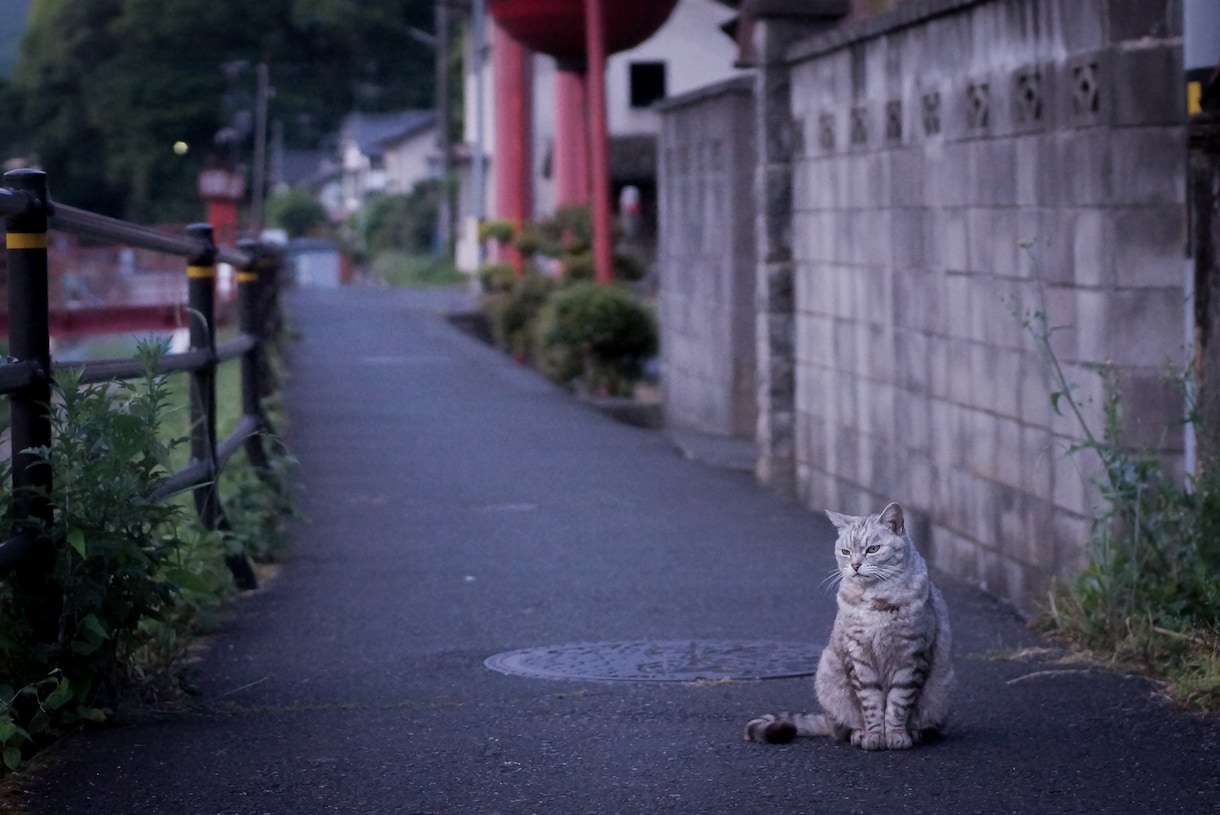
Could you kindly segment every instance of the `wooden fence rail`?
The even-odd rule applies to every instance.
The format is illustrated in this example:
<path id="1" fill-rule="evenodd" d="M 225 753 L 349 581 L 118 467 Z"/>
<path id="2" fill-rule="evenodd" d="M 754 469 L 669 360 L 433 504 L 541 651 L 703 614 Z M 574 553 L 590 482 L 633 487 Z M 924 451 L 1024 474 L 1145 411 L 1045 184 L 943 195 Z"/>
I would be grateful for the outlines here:
<path id="1" fill-rule="evenodd" d="M 210 224 L 192 224 L 183 237 L 51 202 L 45 173 L 33 169 L 6 172 L 0 192 L 0 214 L 5 218 L 8 265 L 9 361 L 0 365 L 0 393 L 9 395 L 14 536 L 0 543 L 0 573 L 13 571 L 15 580 L 45 581 L 55 555 L 55 542 L 47 538 L 54 514 L 48 499 L 55 474 L 33 450 L 50 447 L 52 382 L 57 371 L 78 370 L 82 384 L 138 378 L 146 374 L 142 360 L 130 358 L 56 364 L 50 357 L 47 263 L 47 231 L 53 229 L 185 258 L 188 281 L 189 351 L 161 356 L 157 373 L 187 372 L 190 380 L 190 463 L 167 477 L 147 497 L 154 502 L 190 489 L 196 509 L 206 529 L 229 529 L 217 487 L 218 474 L 232 455 L 241 448 L 259 475 L 269 478 L 273 461 L 264 440 L 276 438 L 262 404 L 271 389 L 266 351 L 279 323 L 278 301 L 283 255 L 275 246 L 244 240 L 236 247 L 217 248 Z M 218 346 L 215 335 L 215 278 L 219 261 L 237 268 L 239 337 Z M 216 372 L 218 364 L 239 359 L 243 415 L 227 438 L 217 439 Z M 254 572 L 244 555 L 225 559 L 239 589 L 257 587 Z"/>

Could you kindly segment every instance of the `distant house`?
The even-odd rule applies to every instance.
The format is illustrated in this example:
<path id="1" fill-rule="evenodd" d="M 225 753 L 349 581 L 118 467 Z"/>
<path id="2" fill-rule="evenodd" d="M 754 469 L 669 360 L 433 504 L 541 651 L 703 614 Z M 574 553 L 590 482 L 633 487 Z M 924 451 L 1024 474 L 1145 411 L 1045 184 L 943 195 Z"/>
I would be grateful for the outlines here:
<path id="1" fill-rule="evenodd" d="M 737 16 L 733 9 L 714 0 L 680 0 L 668 21 L 650 38 L 634 48 L 609 56 L 606 73 L 607 121 L 611 144 L 610 173 L 616 201 L 620 190 L 629 185 L 638 189 L 646 234 L 655 227 L 656 137 L 660 127 L 659 113 L 651 109 L 653 103 L 744 72 L 735 66 L 738 45 L 721 27 Z M 457 249 L 459 267 L 471 268 L 478 253 L 476 211 L 495 219 L 493 190 L 496 167 L 494 83 L 491 48 L 492 19 L 487 19 L 488 38 L 482 78 L 483 113 L 478 116 L 479 78 L 469 72 L 465 78 L 464 143 L 458 153 L 467 159 L 461 169 L 459 195 L 460 232 Z M 555 133 L 556 61 L 538 53 L 533 60 L 533 141 L 532 145 L 534 210 L 539 217 L 555 210 L 552 171 Z M 485 203 L 480 209 L 473 198 L 472 162 L 479 136 L 475 129 L 481 117 L 483 123 L 482 144 L 487 170 L 484 187 Z"/>
<path id="2" fill-rule="evenodd" d="M 409 110 L 404 112 L 381 114 L 353 113 L 344 118 L 340 131 L 339 150 L 341 169 L 341 208 L 343 216 L 358 211 L 370 193 L 406 194 L 418 182 L 436 174 L 436 112 L 431 110 Z"/>

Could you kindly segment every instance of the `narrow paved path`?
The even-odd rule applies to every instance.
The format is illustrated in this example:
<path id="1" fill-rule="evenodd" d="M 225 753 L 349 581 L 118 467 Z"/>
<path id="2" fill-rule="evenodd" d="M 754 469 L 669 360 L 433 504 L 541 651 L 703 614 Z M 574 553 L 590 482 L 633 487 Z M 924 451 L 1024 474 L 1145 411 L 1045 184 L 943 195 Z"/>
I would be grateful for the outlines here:
<path id="1" fill-rule="evenodd" d="M 756 652 L 774 674 L 808 662 L 829 630 L 834 606 L 823 579 L 832 567 L 829 526 L 815 514 L 779 499 L 744 474 L 689 461 L 662 434 L 617 424 L 463 335 L 437 316 L 446 298 L 412 292 L 352 289 L 294 292 L 288 303 L 296 330 L 287 400 L 304 486 L 297 544 L 276 582 L 248 598 L 202 662 L 201 693 L 191 710 L 73 738 L 24 788 L 28 814 L 465 813 L 1207 813 L 1220 811 L 1220 724 L 1172 712 L 1146 682 L 1070 665 L 995 657 L 1035 642 L 1014 616 L 976 590 L 948 583 L 961 686 L 956 729 L 945 741 L 910 751 L 869 754 L 817 739 L 774 748 L 743 743 L 742 724 L 758 712 L 808 708 L 813 690 L 807 677 L 742 681 L 615 681 L 539 678 L 493 672 L 483 661 L 506 651 L 576 643 L 641 642 L 657 644 L 637 669 L 662 680 L 715 657 L 746 670 L 755 643 L 789 643 L 788 650 Z M 552 652 L 545 670 L 611 673 L 623 669 L 629 649 Z"/>

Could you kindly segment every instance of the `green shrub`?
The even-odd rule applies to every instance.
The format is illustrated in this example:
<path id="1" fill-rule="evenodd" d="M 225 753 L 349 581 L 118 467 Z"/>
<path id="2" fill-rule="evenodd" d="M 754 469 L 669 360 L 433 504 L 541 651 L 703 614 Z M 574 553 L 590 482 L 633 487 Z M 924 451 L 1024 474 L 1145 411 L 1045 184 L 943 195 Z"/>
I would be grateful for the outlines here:
<path id="1" fill-rule="evenodd" d="M 496 262 L 483 265 L 478 271 L 478 277 L 483 291 L 488 294 L 507 293 L 512 289 L 518 276 L 513 264 L 505 262 Z"/>
<path id="2" fill-rule="evenodd" d="M 426 254 L 431 252 L 438 217 L 441 187 L 435 179 L 418 182 L 409 195 L 394 195 L 378 194 L 369 199 L 359 224 L 360 242 L 367 257 L 374 257 L 388 250 L 399 250 L 413 254 Z"/>
<path id="3" fill-rule="evenodd" d="M 493 240 L 501 244 L 507 245 L 513 241 L 516 228 L 513 221 L 505 219 L 480 222 L 478 229 L 478 236 L 480 241 Z"/>
<path id="4" fill-rule="evenodd" d="M 560 291 L 550 298 L 541 312 L 537 328 L 541 370 L 552 378 L 594 394 L 611 395 L 629 395 L 642 375 L 644 363 L 657 353 L 659 341 L 655 320 L 650 310 L 628 291 L 619 287 L 580 282 Z"/>
<path id="5" fill-rule="evenodd" d="M 532 269 L 528 269 L 523 275 L 515 278 L 508 290 L 485 298 L 484 307 L 488 315 L 497 344 L 518 360 L 532 362 L 535 357 L 535 322 L 544 305 L 558 286 L 555 280 Z"/>
<path id="6" fill-rule="evenodd" d="M 1184 703 L 1203 710 L 1220 710 L 1220 461 L 1203 461 L 1199 473 L 1182 483 L 1155 456 L 1135 450 L 1125 442 L 1122 404 L 1116 372 L 1109 366 L 1094 366 L 1105 391 L 1100 432 L 1088 418 L 1050 344 L 1052 332 L 1043 309 L 1026 316 L 1022 322 L 1047 360 L 1055 387 L 1049 398 L 1055 412 L 1073 417 L 1084 441 L 1069 449 L 1069 455 L 1094 457 L 1101 467 L 1094 480 L 1102 500 L 1095 512 L 1085 550 L 1088 564 L 1074 580 L 1051 591 L 1041 622 L 1077 644 L 1111 660 L 1134 665 L 1168 682 L 1171 693 Z M 1179 379 L 1185 401 L 1190 401 L 1185 376 Z"/>
<path id="7" fill-rule="evenodd" d="M 265 209 L 267 223 L 271 226 L 284 229 L 291 238 L 300 237 L 312 234 L 327 223 L 327 214 L 320 202 L 308 191 L 295 189 L 291 189 L 284 192 L 278 193 L 267 200 Z"/>
<path id="8" fill-rule="evenodd" d="M 592 251 L 584 251 L 564 256 L 562 260 L 564 279 L 571 283 L 593 281 L 596 277 L 594 260 Z"/>
<path id="9" fill-rule="evenodd" d="M 187 547 L 189 520 L 177 505 L 149 503 L 145 497 L 169 470 L 170 451 L 177 441 L 165 442 L 158 437 L 159 417 L 169 402 L 163 377 L 148 375 L 143 380 L 112 385 L 80 385 L 75 375 L 63 371 L 56 376 L 52 447 L 35 451 L 56 473 L 49 499 L 55 510 L 53 527 L 42 534 L 55 544 L 55 557 L 46 598 L 54 598 L 59 623 L 55 641 L 44 641 L 30 622 L 31 598 L 22 596 L 21 585 L 5 579 L 0 597 L 0 728 L 5 765 L 12 769 L 25 753 L 82 721 L 103 719 L 118 702 L 123 691 L 140 678 L 141 665 L 159 633 L 152 623 L 166 619 L 181 598 L 181 586 L 200 584 Z M 161 351 L 143 349 L 150 371 Z"/>
<path id="10" fill-rule="evenodd" d="M 593 228 L 590 208 L 585 205 L 565 205 L 557 208 L 552 216 L 539 222 L 538 229 L 543 247 L 541 251 L 550 256 L 559 258 L 590 252 L 593 242 Z"/>
<path id="11" fill-rule="evenodd" d="M 143 344 L 139 352 L 148 372 L 142 379 L 108 384 L 83 384 L 68 370 L 56 373 L 50 447 L 34 451 L 55 473 L 48 499 L 54 510 L 52 525 L 41 534 L 54 547 L 47 585 L 34 585 L 17 574 L 0 574 L 0 771 L 14 769 L 40 747 L 85 722 L 103 720 L 129 701 L 181 693 L 179 671 L 194 632 L 213 628 L 222 602 L 234 589 L 224 558 L 228 549 L 258 555 L 258 548 L 283 541 L 270 535 L 271 510 L 288 511 L 288 456 L 272 456 L 278 489 L 256 478 L 248 467 L 239 472 L 237 458 L 223 471 L 221 489 L 242 496 L 230 508 L 231 533 L 203 530 L 186 496 L 155 504 L 146 498 L 174 466 L 186 440 L 166 427 L 167 423 L 185 429 L 166 377 L 153 373 L 165 348 Z M 0 515 L 0 536 L 7 536 L 12 494 L 4 494 Z M 38 621 L 54 620 L 53 631 Z"/>

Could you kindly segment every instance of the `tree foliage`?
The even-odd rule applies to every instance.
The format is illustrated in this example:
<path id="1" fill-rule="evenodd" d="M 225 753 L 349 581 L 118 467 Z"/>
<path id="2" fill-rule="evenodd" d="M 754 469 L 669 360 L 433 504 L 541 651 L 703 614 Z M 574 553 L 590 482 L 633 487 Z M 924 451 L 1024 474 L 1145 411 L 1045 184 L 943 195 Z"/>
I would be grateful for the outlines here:
<path id="1" fill-rule="evenodd" d="M 309 191 L 292 189 L 279 193 L 267 200 L 265 214 L 267 223 L 271 226 L 284 229 L 290 238 L 294 238 L 306 236 L 327 223 L 326 210 Z"/>
<path id="2" fill-rule="evenodd" d="M 11 100 L 27 133 L 23 143 L 6 147 L 31 150 L 50 175 L 57 199 L 118 216 L 148 221 L 190 220 L 201 214 L 193 184 L 206 161 L 221 158 L 213 139 L 226 126 L 239 136 L 238 158 L 249 163 L 255 83 L 254 64 L 267 62 L 274 91 L 268 117 L 281 123 L 287 146 L 321 147 L 347 111 L 373 112 L 433 106 L 433 53 L 425 47 L 407 47 L 409 28 L 432 29 L 432 3 L 419 0 L 174 0 L 33 0 L 11 86 Z M 173 149 L 179 141 L 190 147 L 184 155 Z"/>

